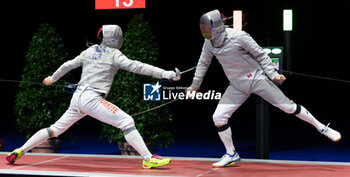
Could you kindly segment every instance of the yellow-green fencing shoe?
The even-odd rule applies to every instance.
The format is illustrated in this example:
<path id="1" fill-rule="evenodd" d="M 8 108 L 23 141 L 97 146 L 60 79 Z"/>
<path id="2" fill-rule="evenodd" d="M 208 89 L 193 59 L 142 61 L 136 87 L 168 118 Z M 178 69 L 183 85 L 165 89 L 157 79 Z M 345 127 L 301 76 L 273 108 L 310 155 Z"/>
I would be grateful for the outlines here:
<path id="1" fill-rule="evenodd" d="M 22 156 L 22 150 L 18 149 L 16 149 L 10 153 L 6 156 L 6 160 L 11 164 L 12 164 Z"/>
<path id="2" fill-rule="evenodd" d="M 148 161 L 143 160 L 142 168 L 150 169 L 151 168 L 163 166 L 168 164 L 172 161 L 170 160 L 172 159 L 168 158 L 163 159 L 161 156 L 157 155 L 153 155 L 151 159 Z"/>

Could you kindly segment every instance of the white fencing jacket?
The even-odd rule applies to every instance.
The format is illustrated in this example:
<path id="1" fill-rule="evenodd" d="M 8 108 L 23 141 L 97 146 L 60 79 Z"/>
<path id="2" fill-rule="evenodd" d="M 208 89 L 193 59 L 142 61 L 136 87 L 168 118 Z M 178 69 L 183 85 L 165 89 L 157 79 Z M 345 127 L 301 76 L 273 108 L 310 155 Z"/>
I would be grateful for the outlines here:
<path id="1" fill-rule="evenodd" d="M 147 64 L 134 60 L 129 60 L 126 56 L 122 54 L 120 50 L 106 46 L 102 44 L 100 45 L 94 45 L 90 47 L 84 51 L 78 56 L 73 59 L 66 62 L 59 67 L 54 73 L 51 77 L 52 82 L 56 82 L 58 80 L 68 72 L 73 69 L 82 66 L 82 71 L 81 78 L 78 84 L 87 86 L 95 89 L 107 95 L 108 94 L 117 71 L 120 69 L 139 74 L 150 76 L 161 79 L 164 71 L 163 69 Z"/>
<path id="2" fill-rule="evenodd" d="M 257 75 L 262 73 L 262 68 L 265 73 L 270 79 L 274 79 L 278 75 L 270 58 L 248 33 L 230 28 L 226 28 L 226 38 L 222 46 L 218 48 L 213 47 L 210 40 L 205 39 L 201 54 L 196 69 L 195 75 L 193 79 L 192 86 L 194 88 L 199 89 L 203 79 L 211 62 L 213 55 L 217 58 L 230 82 L 237 88 L 240 90 L 248 91 L 252 81 Z"/>

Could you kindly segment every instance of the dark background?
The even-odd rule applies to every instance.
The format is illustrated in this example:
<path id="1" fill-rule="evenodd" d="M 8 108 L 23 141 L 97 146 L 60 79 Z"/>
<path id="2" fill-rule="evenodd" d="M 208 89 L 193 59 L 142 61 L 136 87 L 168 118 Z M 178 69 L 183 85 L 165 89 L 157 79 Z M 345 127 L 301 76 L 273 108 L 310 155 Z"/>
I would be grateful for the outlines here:
<path id="1" fill-rule="evenodd" d="M 292 71 L 340 79 L 349 80 L 349 70 L 347 65 L 349 58 L 349 29 L 348 2 L 332 1 L 288 1 L 266 0 L 225 1 L 221 0 L 209 1 L 176 1 L 146 0 L 146 9 L 112 10 L 94 10 L 94 0 L 71 0 L 51 1 L 35 0 L 37 1 L 7 2 L 2 5 L 3 9 L 1 13 L 2 33 L 2 40 L 1 79 L 20 80 L 24 64 L 25 53 L 33 35 L 40 23 L 47 22 L 56 28 L 64 40 L 64 44 L 69 51 L 72 58 L 79 54 L 82 50 L 86 49 L 85 41 L 96 42 L 96 33 L 102 24 L 118 24 L 124 31 L 128 22 L 135 13 L 145 13 L 146 17 L 151 23 L 157 41 L 160 47 L 160 61 L 159 66 L 165 69 L 173 69 L 175 66 L 183 70 L 195 66 L 199 58 L 203 42 L 199 29 L 199 17 L 205 12 L 216 9 L 227 16 L 231 16 L 234 9 L 243 9 L 244 21 L 248 24 L 243 28 L 262 46 L 283 46 L 282 15 L 282 10 L 288 8 L 293 9 L 292 56 Z M 338 82 L 286 74 L 287 80 L 281 88 L 289 98 L 303 105 L 316 117 L 323 123 L 331 122 L 331 126 L 342 133 L 343 138 L 340 144 L 346 144 L 350 142 L 348 138 L 350 132 L 348 127 L 350 123 L 348 111 L 350 105 L 348 101 L 350 97 L 348 83 Z M 169 127 L 177 137 L 185 137 L 202 139 L 217 136 L 211 117 L 217 105 L 217 101 L 179 101 L 169 106 L 174 116 L 174 122 Z M 312 143 L 332 143 L 320 135 L 313 127 L 290 115 L 285 114 L 276 108 L 271 108 L 271 143 L 283 141 L 288 146 L 307 146 Z M 255 140 L 255 99 L 253 95 L 233 116 L 230 121 L 235 140 Z M 0 82 L 2 92 L 0 122 L 0 133 L 17 133 L 13 111 L 14 98 L 19 84 Z M 217 61 L 214 58 L 201 88 L 204 91 L 210 89 L 224 92 L 229 83 Z M 102 124 L 92 119 L 81 120 L 79 125 L 75 127 L 73 131 L 86 132 L 94 131 L 99 132 Z M 183 76 L 178 85 L 185 86 L 190 85 L 193 77 L 193 71 Z M 42 78 L 53 73 L 43 73 Z"/>

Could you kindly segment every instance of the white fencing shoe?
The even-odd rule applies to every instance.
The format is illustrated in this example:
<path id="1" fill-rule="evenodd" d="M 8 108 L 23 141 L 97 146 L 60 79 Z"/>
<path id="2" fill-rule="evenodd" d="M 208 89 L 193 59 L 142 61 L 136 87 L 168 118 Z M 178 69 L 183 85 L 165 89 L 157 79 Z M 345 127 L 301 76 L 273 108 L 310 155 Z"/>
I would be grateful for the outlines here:
<path id="1" fill-rule="evenodd" d="M 223 156 L 220 161 L 213 164 L 212 163 L 212 167 L 217 168 L 224 167 L 233 166 L 239 162 L 241 160 L 237 152 L 236 152 L 232 155 L 228 154 L 228 153 Z"/>
<path id="2" fill-rule="evenodd" d="M 321 130 L 321 134 L 325 135 L 326 136 L 334 142 L 338 142 L 341 138 L 341 134 L 337 131 L 329 127 L 329 123 L 330 124 L 329 122 L 326 127 Z"/>

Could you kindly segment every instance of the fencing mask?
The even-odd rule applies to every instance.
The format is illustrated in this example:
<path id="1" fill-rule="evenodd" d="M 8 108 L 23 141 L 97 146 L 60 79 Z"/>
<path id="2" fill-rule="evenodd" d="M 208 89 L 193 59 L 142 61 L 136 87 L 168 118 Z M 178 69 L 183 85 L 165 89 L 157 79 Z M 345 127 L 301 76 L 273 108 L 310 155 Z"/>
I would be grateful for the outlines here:
<path id="1" fill-rule="evenodd" d="M 221 13 L 217 10 L 213 10 L 202 15 L 200 19 L 200 29 L 202 34 L 205 39 L 211 40 L 212 43 L 214 47 L 220 47 L 223 43 L 225 39 L 225 28 L 226 28 L 223 21 L 224 18 Z"/>
<path id="2" fill-rule="evenodd" d="M 97 38 L 101 39 L 102 37 L 102 41 L 101 43 L 109 47 L 120 49 L 122 47 L 123 41 L 123 34 L 121 28 L 117 25 L 103 25 L 101 29 L 100 29 L 98 33 Z"/>

